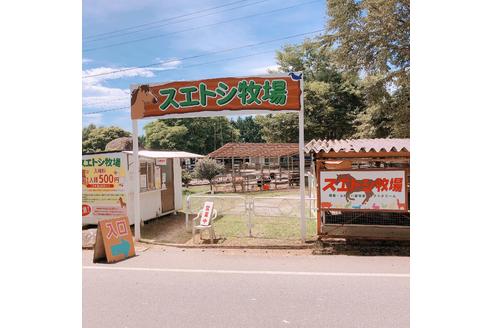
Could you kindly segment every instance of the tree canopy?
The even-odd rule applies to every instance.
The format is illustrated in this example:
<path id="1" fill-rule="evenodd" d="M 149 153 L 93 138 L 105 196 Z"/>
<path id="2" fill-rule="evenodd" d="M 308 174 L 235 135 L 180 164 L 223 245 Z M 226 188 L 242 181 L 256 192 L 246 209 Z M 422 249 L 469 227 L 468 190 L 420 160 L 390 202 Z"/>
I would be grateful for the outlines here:
<path id="1" fill-rule="evenodd" d="M 410 105 L 410 0 L 327 0 L 328 17 L 327 34 L 322 38 L 324 46 L 332 50 L 335 62 L 344 70 L 348 72 L 356 72 L 364 77 L 362 82 L 366 108 L 358 117 L 356 121 L 357 136 L 362 137 L 409 137 Z"/>
<path id="2" fill-rule="evenodd" d="M 197 161 L 195 165 L 194 172 L 194 176 L 199 179 L 203 179 L 209 181 L 210 189 L 213 193 L 213 181 L 215 177 L 224 172 L 224 165 L 220 164 L 216 160 L 209 158 L 204 158 Z"/>
<path id="3" fill-rule="evenodd" d="M 410 105 L 410 9 L 409 0 L 327 0 L 327 29 L 325 35 L 315 39 L 308 39 L 297 45 L 288 45 L 276 53 L 280 72 L 303 71 L 305 82 L 305 139 L 326 138 L 331 139 L 373 137 L 409 137 Z M 296 114 L 279 114 L 257 118 L 264 139 L 269 142 L 288 142 L 297 141 L 297 131 Z"/>
<path id="4" fill-rule="evenodd" d="M 322 40 L 307 40 L 299 45 L 289 45 L 284 47 L 282 51 L 277 51 L 277 59 L 280 71 L 303 71 L 305 83 L 304 90 L 305 130 L 305 136 L 307 140 L 314 138 L 332 138 L 337 139 L 350 137 L 355 132 L 354 121 L 357 116 L 365 106 L 359 79 L 357 74 L 344 72 L 333 64 L 332 53 L 323 48 Z M 262 117 L 258 116 L 257 121 L 261 126 L 264 139 L 269 142 L 298 142 L 298 121 L 297 114 L 285 113 L 283 114 L 269 115 Z"/>
<path id="5" fill-rule="evenodd" d="M 96 152 L 100 151 L 104 151 L 107 143 L 117 138 L 124 137 L 128 137 L 132 134 L 118 127 L 113 126 L 107 127 L 96 127 L 93 123 L 82 129 L 82 149 L 83 153 Z"/>
<path id="6" fill-rule="evenodd" d="M 144 126 L 145 136 L 143 139 L 144 146 L 146 149 L 161 150 L 177 150 L 186 138 L 188 133 L 188 129 L 184 126 L 168 126 L 164 120 L 158 120 L 148 124 Z"/>
<path id="7" fill-rule="evenodd" d="M 173 119 L 164 120 L 160 119 L 147 124 L 144 128 L 145 133 L 144 140 L 144 144 L 146 148 L 154 150 L 178 150 L 187 151 L 200 154 L 207 154 L 229 142 L 238 142 L 240 133 L 239 131 L 226 117 L 215 117 L 211 118 Z"/>
<path id="8" fill-rule="evenodd" d="M 239 130 L 239 142 L 260 143 L 264 142 L 261 131 L 261 125 L 251 116 L 247 116 L 243 119 L 240 115 L 235 121 L 232 121 L 232 123 L 235 128 Z"/>

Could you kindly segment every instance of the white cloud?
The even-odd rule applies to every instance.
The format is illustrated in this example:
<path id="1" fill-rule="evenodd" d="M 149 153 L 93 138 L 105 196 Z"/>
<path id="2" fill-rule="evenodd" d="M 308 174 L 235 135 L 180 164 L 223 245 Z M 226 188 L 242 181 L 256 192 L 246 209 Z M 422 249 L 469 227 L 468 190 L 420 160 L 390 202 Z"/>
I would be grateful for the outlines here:
<path id="1" fill-rule="evenodd" d="M 95 114 L 87 115 L 83 116 L 83 125 L 84 127 L 90 125 L 88 124 L 100 125 L 102 121 L 103 116 L 99 113 Z"/>
<path id="2" fill-rule="evenodd" d="M 83 58 L 82 61 L 82 63 L 88 63 L 94 61 L 91 59 L 87 58 Z"/>
<path id="3" fill-rule="evenodd" d="M 136 77 L 155 77 L 154 71 L 159 71 L 175 69 L 182 63 L 177 59 L 161 60 L 157 59 L 156 61 L 164 61 L 164 63 L 158 66 L 145 68 L 127 67 L 99 67 L 83 70 L 83 82 L 82 86 L 83 96 L 83 108 L 96 108 L 100 109 L 122 107 L 130 104 L 130 90 L 108 86 L 107 81 Z M 99 75 L 120 70 L 122 70 L 113 74 Z M 93 75 L 98 75 L 100 76 L 91 76 Z"/>
<path id="4" fill-rule="evenodd" d="M 225 64 L 223 67 L 224 72 L 233 74 L 237 76 L 244 75 L 262 75 L 269 74 L 268 70 L 274 70 L 278 69 L 278 65 L 276 65 L 276 60 L 274 52 L 271 53 L 258 55 L 256 56 L 253 55 L 240 60 Z"/>
<path id="5" fill-rule="evenodd" d="M 279 67 L 278 65 L 268 65 L 270 66 L 258 67 L 249 69 L 249 73 L 251 74 L 260 75 L 269 74 L 270 72 L 274 72 L 278 71 Z"/>

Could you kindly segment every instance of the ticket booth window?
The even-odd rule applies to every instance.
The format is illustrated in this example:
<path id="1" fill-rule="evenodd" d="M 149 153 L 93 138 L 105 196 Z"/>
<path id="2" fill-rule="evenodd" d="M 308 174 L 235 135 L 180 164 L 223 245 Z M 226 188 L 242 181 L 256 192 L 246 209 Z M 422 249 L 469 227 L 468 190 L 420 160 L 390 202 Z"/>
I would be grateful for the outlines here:
<path id="1" fill-rule="evenodd" d="M 145 191 L 154 190 L 156 189 L 155 182 L 155 166 L 153 163 L 145 162 L 141 162 L 140 165 L 140 188 L 141 192 Z"/>

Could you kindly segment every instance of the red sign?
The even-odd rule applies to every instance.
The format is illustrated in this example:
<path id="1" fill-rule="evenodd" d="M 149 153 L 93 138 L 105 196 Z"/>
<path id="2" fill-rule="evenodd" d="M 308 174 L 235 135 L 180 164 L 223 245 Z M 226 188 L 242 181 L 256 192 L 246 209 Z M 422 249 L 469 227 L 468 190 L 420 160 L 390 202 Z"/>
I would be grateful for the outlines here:
<path id="1" fill-rule="evenodd" d="M 82 216 L 86 216 L 90 214 L 91 212 L 91 206 L 87 204 L 82 204 Z"/>
<path id="2" fill-rule="evenodd" d="M 375 210 L 398 211 L 408 211 L 406 184 L 406 175 L 404 170 L 348 170 L 346 171 L 324 171 L 320 172 L 320 207 L 324 209 L 337 210 Z"/>

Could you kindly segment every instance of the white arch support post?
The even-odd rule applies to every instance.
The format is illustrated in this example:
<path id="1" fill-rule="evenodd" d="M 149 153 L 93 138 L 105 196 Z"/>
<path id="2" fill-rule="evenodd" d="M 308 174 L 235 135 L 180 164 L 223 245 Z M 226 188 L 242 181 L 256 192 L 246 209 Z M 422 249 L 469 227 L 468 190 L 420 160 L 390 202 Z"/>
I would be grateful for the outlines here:
<path id="1" fill-rule="evenodd" d="M 304 87 L 303 74 L 301 74 L 300 86 L 301 90 L 299 118 L 299 161 L 300 179 L 299 183 L 300 187 L 300 217 L 301 239 L 304 243 L 306 239 L 306 230 L 305 207 L 305 185 L 304 181 L 305 169 L 304 146 L 304 98 L 303 91 Z"/>
<path id="2" fill-rule="evenodd" d="M 134 204 L 134 227 L 135 241 L 139 241 L 141 237 L 140 230 L 140 223 L 141 219 L 140 214 L 140 180 L 139 169 L 140 169 L 138 149 L 138 120 L 134 119 L 132 122 L 132 132 L 133 154 L 133 168 Z"/>

